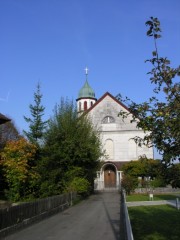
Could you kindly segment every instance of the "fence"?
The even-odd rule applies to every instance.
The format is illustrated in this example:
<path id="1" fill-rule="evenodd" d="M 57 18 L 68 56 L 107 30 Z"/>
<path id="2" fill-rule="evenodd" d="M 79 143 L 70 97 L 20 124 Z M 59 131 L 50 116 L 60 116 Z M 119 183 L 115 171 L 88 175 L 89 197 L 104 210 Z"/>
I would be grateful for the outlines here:
<path id="1" fill-rule="evenodd" d="M 125 239 L 130 240 L 134 240 L 132 229 L 129 217 L 129 215 L 126 202 L 126 195 L 124 190 L 121 190 L 121 203 L 122 207 L 121 208 L 121 212 L 123 212 L 124 219 L 125 223 L 124 222 L 125 232 Z M 167 188 L 156 188 L 152 191 L 155 193 L 172 193 L 179 192 L 180 189 L 174 189 L 170 187 L 165 187 Z M 171 203 L 171 201 L 163 201 L 163 204 L 169 204 L 175 207 L 179 210 L 180 206 L 178 197 L 175 204 Z M 136 189 L 135 193 L 148 193 L 151 191 L 147 188 L 139 188 L 141 189 Z M 151 201 L 152 204 L 147 203 L 149 204 L 147 205 L 151 205 L 154 203 Z"/>
<path id="2" fill-rule="evenodd" d="M 125 222 L 124 226 L 125 224 L 125 228 L 126 236 L 127 240 L 134 240 L 133 233 L 132 234 L 132 229 L 129 217 L 129 215 L 126 203 L 126 197 L 125 192 L 123 189 L 121 192 L 121 198 L 122 210 L 124 214 L 123 214 L 125 219 L 124 220 Z"/>
<path id="3" fill-rule="evenodd" d="M 66 194 L 55 196 L 37 200 L 32 202 L 23 203 L 18 205 L 3 209 L 0 209 L 0 236 L 2 236 L 7 233 L 10 229 L 16 229 L 28 224 L 29 223 L 42 219 L 48 216 L 63 210 L 71 205 L 72 205 L 72 200 L 73 202 L 76 198 L 76 193 L 66 193 Z"/>

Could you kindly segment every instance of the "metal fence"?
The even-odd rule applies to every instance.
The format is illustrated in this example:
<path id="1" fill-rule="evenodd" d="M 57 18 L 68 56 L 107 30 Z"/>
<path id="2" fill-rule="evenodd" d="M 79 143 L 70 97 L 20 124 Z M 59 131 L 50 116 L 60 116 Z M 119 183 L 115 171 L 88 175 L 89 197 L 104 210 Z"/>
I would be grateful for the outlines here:
<path id="1" fill-rule="evenodd" d="M 121 198 L 122 210 L 124 213 L 125 226 L 126 238 L 128 240 L 134 240 L 132 229 L 131 224 L 129 217 L 129 215 L 126 202 L 126 195 L 124 190 L 122 190 L 121 193 Z"/>
<path id="2" fill-rule="evenodd" d="M 8 227 L 20 224 L 24 222 L 25 224 L 29 222 L 33 222 L 29 220 L 36 219 L 40 219 L 47 216 L 57 212 L 61 211 L 66 208 L 69 207 L 76 198 L 76 193 L 68 193 L 60 195 L 46 198 L 37 200 L 36 201 L 24 203 L 14 206 L 8 208 L 0 209 L 0 229 L 0 233 L 2 232 L 1 230 L 4 229 L 8 228 Z"/>

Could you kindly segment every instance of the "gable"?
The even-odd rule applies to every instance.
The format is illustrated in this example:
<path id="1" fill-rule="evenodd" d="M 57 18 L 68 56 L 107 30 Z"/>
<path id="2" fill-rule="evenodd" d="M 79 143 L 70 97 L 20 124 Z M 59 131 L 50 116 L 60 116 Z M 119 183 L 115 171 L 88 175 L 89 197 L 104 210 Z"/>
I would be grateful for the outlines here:
<path id="1" fill-rule="evenodd" d="M 89 112 L 99 104 L 106 98 L 108 97 L 112 99 L 112 101 L 116 102 L 120 107 L 121 105 L 122 110 L 129 112 L 129 111 L 128 107 L 123 104 L 123 103 L 119 101 L 112 95 L 108 92 L 107 92 L 97 101 L 96 102 L 92 107 L 88 109 L 87 114 Z"/>
<path id="2" fill-rule="evenodd" d="M 88 109 L 87 113 L 90 117 L 94 125 L 101 127 L 102 130 L 106 131 L 129 130 L 137 130 L 136 123 L 131 123 L 132 118 L 132 114 L 130 114 L 127 118 L 123 119 L 122 116 L 118 116 L 119 112 L 122 111 L 129 112 L 129 110 L 125 105 L 120 102 L 114 97 L 109 93 L 107 92 L 89 109 Z"/>

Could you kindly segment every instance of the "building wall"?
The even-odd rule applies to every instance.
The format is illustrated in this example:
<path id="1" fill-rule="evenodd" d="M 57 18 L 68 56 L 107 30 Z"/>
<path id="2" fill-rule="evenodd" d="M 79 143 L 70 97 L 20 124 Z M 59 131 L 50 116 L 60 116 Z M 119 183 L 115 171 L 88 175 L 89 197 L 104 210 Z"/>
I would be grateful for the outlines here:
<path id="1" fill-rule="evenodd" d="M 93 123 L 101 133 L 102 144 L 104 149 L 106 149 L 107 156 L 103 160 L 107 161 L 116 162 L 120 161 L 123 162 L 134 160 L 137 160 L 140 155 L 145 155 L 149 158 L 153 158 L 153 148 L 144 147 L 142 148 L 138 147 L 132 139 L 133 137 L 137 136 L 144 137 L 144 132 L 136 127 L 136 122 L 131 123 L 132 116 L 127 117 L 129 118 L 122 119 L 122 117 L 118 115 L 121 110 L 127 112 L 127 110 L 116 101 L 108 95 L 98 103 L 95 107 L 91 109 L 88 114 L 91 119 Z"/>

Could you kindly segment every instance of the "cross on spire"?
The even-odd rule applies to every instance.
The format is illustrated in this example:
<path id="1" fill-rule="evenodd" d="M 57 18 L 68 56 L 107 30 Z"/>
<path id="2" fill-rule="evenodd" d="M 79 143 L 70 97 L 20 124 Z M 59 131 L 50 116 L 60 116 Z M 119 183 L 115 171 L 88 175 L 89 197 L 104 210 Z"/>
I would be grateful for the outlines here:
<path id="1" fill-rule="evenodd" d="M 89 68 L 88 70 L 87 66 L 84 70 L 85 70 L 85 74 L 88 75 Z"/>
<path id="2" fill-rule="evenodd" d="M 88 70 L 87 66 L 84 70 L 85 70 L 86 80 L 87 82 L 88 74 L 89 68 Z"/>

